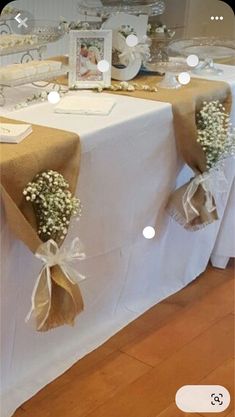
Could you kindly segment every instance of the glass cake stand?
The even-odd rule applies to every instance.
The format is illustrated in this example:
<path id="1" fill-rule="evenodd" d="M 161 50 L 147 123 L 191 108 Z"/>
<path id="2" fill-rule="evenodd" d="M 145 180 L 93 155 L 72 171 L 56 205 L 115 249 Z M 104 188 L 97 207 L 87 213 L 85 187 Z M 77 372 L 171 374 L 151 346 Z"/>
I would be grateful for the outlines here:
<path id="1" fill-rule="evenodd" d="M 78 10 L 79 14 L 84 16 L 86 21 L 89 21 L 89 17 L 94 18 L 94 16 L 99 17 L 103 20 L 107 19 L 110 15 L 121 12 L 134 15 L 140 15 L 144 14 L 150 16 L 155 16 L 163 14 L 165 10 L 165 0 L 104 0 L 100 1 L 100 5 L 97 5 L 97 1 L 91 0 L 84 0 L 78 4 Z"/>
<path id="2" fill-rule="evenodd" d="M 149 35 L 150 51 L 151 59 L 150 57 L 149 63 L 154 63 L 158 62 L 167 61 L 169 60 L 168 51 L 168 45 L 171 41 L 173 36 L 174 36 L 174 32 L 170 30 L 169 29 L 167 33 L 154 33 Z"/>
<path id="3" fill-rule="evenodd" d="M 163 80 L 156 85 L 161 88 L 176 89 L 182 87 L 182 84 L 179 83 L 176 76 L 182 72 L 186 72 L 192 69 L 187 65 L 186 58 L 176 57 L 170 57 L 169 61 L 155 62 L 148 61 L 145 65 L 146 69 L 152 72 L 157 72 L 160 74 L 165 74 Z"/>
<path id="4" fill-rule="evenodd" d="M 57 41 L 62 38 L 65 34 L 66 33 L 64 25 L 61 22 L 48 20 L 38 20 L 34 19 L 36 20 L 28 20 L 27 23 L 27 28 L 22 25 L 20 30 L 20 34 L 25 35 L 29 34 L 31 35 L 35 35 L 37 38 L 39 43 L 52 43 Z"/>
<path id="5" fill-rule="evenodd" d="M 172 41 L 169 47 L 169 52 L 175 54 L 182 55 L 186 57 L 192 54 L 196 55 L 202 60 L 199 64 L 193 71 L 194 72 L 201 75 L 220 75 L 223 71 L 215 67 L 213 60 L 217 59 L 223 59 L 233 57 L 235 56 L 235 44 L 234 40 L 226 39 L 222 39 L 214 37 L 196 37 L 191 39 L 184 39 Z"/>
<path id="6" fill-rule="evenodd" d="M 20 62 L 27 62 L 34 59 L 31 51 L 36 51 L 40 60 L 42 59 L 43 54 L 46 50 L 49 43 L 55 42 L 62 38 L 66 34 L 65 26 L 60 22 L 55 21 L 39 20 L 28 20 L 27 27 L 22 26 L 19 30 L 17 34 L 14 33 L 14 23 L 12 19 L 9 22 L 9 26 L 11 30 L 11 33 L 2 33 L 0 37 L 0 56 L 3 56 L 20 53 L 23 53 Z M 1 24 L 0 27 L 1 30 Z"/>

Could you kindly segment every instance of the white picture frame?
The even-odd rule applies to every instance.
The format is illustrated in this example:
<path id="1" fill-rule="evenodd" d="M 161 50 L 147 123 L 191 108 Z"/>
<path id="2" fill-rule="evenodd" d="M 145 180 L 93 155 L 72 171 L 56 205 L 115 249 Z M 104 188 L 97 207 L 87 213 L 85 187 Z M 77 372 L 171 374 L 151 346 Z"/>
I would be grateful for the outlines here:
<path id="1" fill-rule="evenodd" d="M 103 23 L 102 28 L 106 30 L 111 28 L 113 31 L 113 36 L 112 47 L 115 48 L 120 49 L 120 37 L 118 32 L 120 28 L 124 25 L 132 27 L 137 37 L 140 41 L 143 40 L 147 33 L 148 16 L 144 15 L 136 16 L 125 13 L 119 12 L 121 13 L 111 15 L 107 20 Z M 133 79 L 139 72 L 141 68 L 142 62 L 141 58 L 136 58 L 135 60 L 129 63 L 130 64 L 123 68 L 118 68 L 112 65 L 112 71 L 111 75 L 113 79 L 121 81 L 127 81 Z"/>
<path id="2" fill-rule="evenodd" d="M 84 89 L 89 89 L 101 87 L 108 87 L 111 83 L 111 73 L 112 51 L 112 30 L 71 30 L 69 34 L 70 38 L 69 45 L 69 88 Z M 108 62 L 109 66 L 108 70 L 104 72 L 100 72 L 97 66 L 98 62 L 103 61 L 103 60 Z"/>

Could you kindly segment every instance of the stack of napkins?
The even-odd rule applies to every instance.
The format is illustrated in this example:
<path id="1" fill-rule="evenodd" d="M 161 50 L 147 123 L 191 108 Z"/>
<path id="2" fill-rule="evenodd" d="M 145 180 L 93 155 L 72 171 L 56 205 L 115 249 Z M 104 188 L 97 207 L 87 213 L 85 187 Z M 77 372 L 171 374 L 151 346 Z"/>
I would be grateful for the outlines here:
<path id="1" fill-rule="evenodd" d="M 84 96 L 77 94 L 78 95 L 64 97 L 55 108 L 56 113 L 78 114 L 85 115 L 108 115 L 111 111 L 115 105 L 115 101 L 111 98 L 103 97 L 100 94 L 98 97 L 94 95 Z"/>
<path id="2" fill-rule="evenodd" d="M 17 124 L 5 123 L 1 123 L 0 126 L 0 142 L 5 143 L 19 143 L 30 134 L 32 133 L 32 126 L 28 124 Z"/>

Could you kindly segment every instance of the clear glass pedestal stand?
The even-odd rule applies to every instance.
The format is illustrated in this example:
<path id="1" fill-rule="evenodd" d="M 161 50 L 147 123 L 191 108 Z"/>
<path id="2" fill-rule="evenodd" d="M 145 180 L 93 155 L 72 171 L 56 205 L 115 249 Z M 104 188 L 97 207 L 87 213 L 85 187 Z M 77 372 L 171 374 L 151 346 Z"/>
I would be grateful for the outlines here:
<path id="1" fill-rule="evenodd" d="M 157 82 L 157 87 L 168 89 L 177 89 L 181 87 L 182 86 L 178 81 L 176 77 L 176 74 L 170 72 L 166 72 L 164 77 L 158 84 Z"/>
<path id="2" fill-rule="evenodd" d="M 219 75 L 223 74 L 223 70 L 220 69 L 216 67 L 212 58 L 205 58 L 204 61 L 199 64 L 192 72 L 198 75 Z"/>
<path id="3" fill-rule="evenodd" d="M 164 77 L 159 83 L 158 81 L 157 87 L 169 89 L 177 89 L 183 86 L 179 83 L 176 76 L 182 72 L 185 72 L 191 70 L 187 63 L 185 58 L 179 57 L 175 58 L 170 56 L 169 61 L 163 62 L 165 61 L 159 62 L 152 62 L 151 59 L 145 64 L 146 69 L 152 72 L 158 72 L 159 75 L 164 75 Z"/>

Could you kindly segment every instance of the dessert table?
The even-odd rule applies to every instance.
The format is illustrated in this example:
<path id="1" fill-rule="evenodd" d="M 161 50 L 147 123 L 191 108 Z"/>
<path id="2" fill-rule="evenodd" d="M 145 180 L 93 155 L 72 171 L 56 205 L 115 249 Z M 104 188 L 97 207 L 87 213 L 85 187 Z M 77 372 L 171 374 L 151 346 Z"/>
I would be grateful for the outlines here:
<path id="1" fill-rule="evenodd" d="M 108 116 L 89 116 L 57 114 L 53 110 L 53 105 L 48 102 L 41 103 L 14 111 L 7 108 L 1 110 L 2 114 L 12 119 L 75 132 L 80 135 L 82 151 L 80 173 L 76 193 L 83 203 L 83 214 L 80 221 L 72 223 L 66 241 L 71 241 L 78 235 L 85 246 L 86 259 L 78 264 L 79 271 L 87 277 L 80 285 L 85 307 L 83 312 L 79 315 L 73 328 L 65 326 L 46 333 L 38 333 L 23 321 L 30 307 L 30 298 L 41 264 L 27 248 L 11 234 L 2 208 L 1 213 L 1 256 L 4 261 L 1 265 L 1 341 L 2 417 L 10 417 L 16 408 L 67 369 L 79 359 L 103 343 L 119 330 L 152 306 L 185 286 L 205 270 L 214 248 L 217 256 L 227 256 L 226 249 L 231 231 L 227 224 L 232 222 L 231 206 L 235 169 L 231 157 L 226 164 L 227 191 L 215 195 L 219 220 L 196 232 L 187 231 L 164 212 L 166 202 L 177 181 L 178 185 L 191 177 L 191 172 L 185 167 L 176 150 L 171 104 L 129 97 L 114 95 L 115 107 Z M 234 67 L 227 67 L 223 77 L 231 84 L 234 104 L 235 98 L 235 86 Z M 141 233 L 146 226 L 155 226 L 156 236 L 148 241 Z M 20 96 L 23 92 L 20 86 L 15 93 Z"/>

